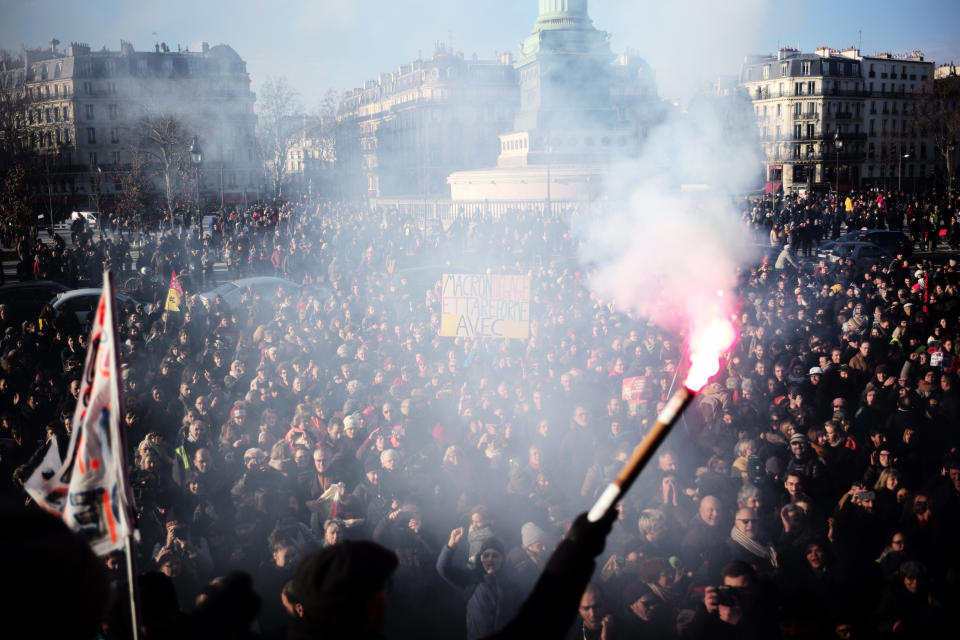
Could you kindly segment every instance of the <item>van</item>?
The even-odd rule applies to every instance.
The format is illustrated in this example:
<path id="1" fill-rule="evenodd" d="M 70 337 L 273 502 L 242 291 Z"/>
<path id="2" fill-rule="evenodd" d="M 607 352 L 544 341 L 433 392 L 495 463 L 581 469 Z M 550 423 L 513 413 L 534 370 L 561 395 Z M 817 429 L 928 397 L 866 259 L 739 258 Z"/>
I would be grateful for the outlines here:
<path id="1" fill-rule="evenodd" d="M 71 223 L 77 219 L 82 219 L 87 226 L 94 227 L 98 225 L 98 216 L 97 212 L 89 211 L 72 211 L 70 219 Z"/>

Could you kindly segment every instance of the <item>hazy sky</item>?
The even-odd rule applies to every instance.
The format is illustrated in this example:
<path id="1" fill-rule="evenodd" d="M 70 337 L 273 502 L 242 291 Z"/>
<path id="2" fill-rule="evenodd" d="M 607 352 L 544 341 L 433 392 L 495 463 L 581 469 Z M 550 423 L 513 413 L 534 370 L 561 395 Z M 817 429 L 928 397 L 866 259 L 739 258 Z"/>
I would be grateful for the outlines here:
<path id="1" fill-rule="evenodd" d="M 164 41 L 175 51 L 178 44 L 196 50 L 202 41 L 231 44 L 247 62 L 255 90 L 267 77 L 284 75 L 302 94 L 305 107 L 314 108 L 327 89 L 346 90 L 422 55 L 429 58 L 436 42 L 446 42 L 467 56 L 491 57 L 495 51 L 518 51 L 518 41 L 530 31 L 537 14 L 537 0 L 422 0 L 415 2 L 376 0 L 171 0 L 160 2 L 140 0 L 0 0 L 0 47 L 17 50 L 22 46 L 44 46 L 53 37 L 65 44 L 73 40 L 117 51 L 121 38 L 132 42 L 137 50 L 152 50 L 154 41 Z M 590 13 L 597 27 L 611 32 L 613 52 L 634 50 L 655 68 L 662 97 L 682 98 L 720 73 L 734 73 L 746 52 L 772 52 L 780 45 L 798 46 L 808 52 L 821 45 L 842 48 L 862 42 L 862 52 L 888 51 L 898 53 L 919 49 L 936 62 L 960 61 L 960 11 L 956 0 L 930 0 L 916 5 L 898 0 L 806 0 L 786 3 L 769 0 L 736 0 L 731 3 L 700 0 L 639 1 L 591 0 Z"/>

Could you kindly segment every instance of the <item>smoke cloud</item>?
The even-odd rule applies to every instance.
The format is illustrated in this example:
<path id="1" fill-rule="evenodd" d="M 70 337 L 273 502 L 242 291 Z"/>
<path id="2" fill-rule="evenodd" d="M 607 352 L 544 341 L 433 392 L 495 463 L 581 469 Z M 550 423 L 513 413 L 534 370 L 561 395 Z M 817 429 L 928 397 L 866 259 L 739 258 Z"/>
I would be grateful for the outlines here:
<path id="1" fill-rule="evenodd" d="M 679 331 L 702 326 L 719 314 L 727 317 L 733 310 L 732 289 L 736 282 L 737 268 L 753 256 L 750 239 L 744 236 L 734 201 L 760 182 L 762 165 L 751 103 L 746 97 L 712 95 L 705 87 L 721 75 L 736 73 L 735 52 L 742 59 L 747 43 L 740 37 L 758 23 L 747 9 L 723 20 L 724 29 L 718 28 L 716 9 L 708 2 L 681 2 L 673 9 L 659 8 L 660 13 L 682 11 L 693 19 L 678 20 L 662 14 L 653 22 L 671 32 L 684 25 L 683 43 L 699 43 L 695 46 L 672 46 L 670 63 L 665 70 L 652 63 L 659 78 L 670 77 L 676 94 L 694 96 L 686 107 L 669 109 L 664 118 L 652 128 L 637 161 L 617 164 L 606 184 L 606 196 L 610 203 L 599 216 L 580 221 L 576 230 L 583 240 L 582 259 L 595 267 L 590 285 L 599 296 L 635 312 L 668 330 Z M 758 3 L 750 3 L 749 9 L 758 9 Z"/>

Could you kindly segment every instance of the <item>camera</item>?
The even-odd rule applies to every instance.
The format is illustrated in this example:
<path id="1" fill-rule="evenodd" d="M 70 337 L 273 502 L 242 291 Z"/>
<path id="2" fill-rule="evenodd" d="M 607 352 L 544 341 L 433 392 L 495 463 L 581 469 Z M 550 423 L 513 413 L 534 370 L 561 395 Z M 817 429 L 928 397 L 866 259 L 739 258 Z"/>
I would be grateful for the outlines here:
<path id="1" fill-rule="evenodd" d="M 719 586 L 717 588 L 718 604 L 724 606 L 731 607 L 738 606 L 739 602 L 737 594 L 737 588 L 728 586 Z"/>

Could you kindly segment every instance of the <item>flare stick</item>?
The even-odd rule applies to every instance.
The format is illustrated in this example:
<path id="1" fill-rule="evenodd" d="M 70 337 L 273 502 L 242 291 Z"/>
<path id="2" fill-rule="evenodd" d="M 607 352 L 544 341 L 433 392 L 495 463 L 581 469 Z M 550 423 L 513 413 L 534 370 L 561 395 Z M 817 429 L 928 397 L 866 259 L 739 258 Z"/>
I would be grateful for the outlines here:
<path id="1" fill-rule="evenodd" d="M 631 457 L 624 465 L 616 477 L 605 489 L 588 513 L 588 521 L 597 522 L 624 496 L 668 434 L 680 415 L 695 397 L 696 392 L 682 385 L 670 398 L 651 429 L 635 449 Z"/>

